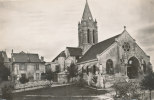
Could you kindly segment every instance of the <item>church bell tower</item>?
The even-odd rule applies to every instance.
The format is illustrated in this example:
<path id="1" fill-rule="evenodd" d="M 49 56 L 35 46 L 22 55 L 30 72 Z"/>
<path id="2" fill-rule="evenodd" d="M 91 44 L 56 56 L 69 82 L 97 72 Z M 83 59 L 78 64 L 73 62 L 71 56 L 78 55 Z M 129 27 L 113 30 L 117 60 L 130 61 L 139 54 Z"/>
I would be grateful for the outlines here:
<path id="1" fill-rule="evenodd" d="M 83 49 L 83 53 L 87 51 L 91 46 L 97 43 L 98 43 L 98 34 L 97 27 L 97 23 L 96 19 L 94 22 L 94 20 L 91 13 L 87 0 L 86 1 L 86 2 L 84 10 L 82 17 L 81 22 L 78 23 L 78 33 L 79 43 L 79 47 Z"/>

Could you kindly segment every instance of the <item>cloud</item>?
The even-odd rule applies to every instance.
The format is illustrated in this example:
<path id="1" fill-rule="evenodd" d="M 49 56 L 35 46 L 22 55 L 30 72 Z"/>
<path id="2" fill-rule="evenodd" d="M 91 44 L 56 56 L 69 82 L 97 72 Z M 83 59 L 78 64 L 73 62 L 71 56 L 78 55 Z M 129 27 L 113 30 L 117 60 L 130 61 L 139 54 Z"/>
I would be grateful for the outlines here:
<path id="1" fill-rule="evenodd" d="M 154 0 L 141 0 L 140 3 L 139 9 L 140 19 L 143 21 L 145 21 L 149 23 L 154 22 Z"/>
<path id="2" fill-rule="evenodd" d="M 154 48 L 147 48 L 146 51 L 153 52 L 154 52 Z"/>
<path id="3" fill-rule="evenodd" d="M 153 46 L 154 40 L 154 24 L 147 26 L 138 30 L 138 32 L 137 37 L 139 41 L 140 39 L 140 43 L 144 46 L 146 47 L 149 46 Z"/>
<path id="4" fill-rule="evenodd" d="M 0 37 L 4 37 L 0 39 L 1 44 L 0 49 L 7 49 L 11 51 L 13 47 L 15 52 L 26 51 L 33 53 L 38 53 L 46 58 L 50 61 L 55 57 L 63 50 L 64 50 L 66 46 L 77 46 L 78 40 L 78 31 L 77 24 L 81 19 L 85 3 L 85 0 L 0 0 L 0 14 L 1 12 L 0 21 Z M 153 29 L 154 25 L 149 25 L 150 23 L 154 23 L 154 16 L 153 18 L 154 11 L 153 0 L 114 0 L 116 1 L 110 0 L 88 0 L 94 18 L 96 18 L 98 22 L 98 30 L 99 40 L 101 41 L 114 35 L 119 34 L 122 30 L 124 25 L 128 26 L 129 30 L 127 31 L 132 31 L 138 27 L 143 26 L 143 27 L 139 29 L 136 40 L 141 42 L 141 47 L 146 47 L 147 51 L 150 49 L 154 42 Z M 147 23 L 148 27 L 145 27 L 145 23 Z"/>
<path id="5" fill-rule="evenodd" d="M 139 30 L 139 32 L 141 32 L 143 34 L 147 33 L 145 34 L 149 35 L 154 34 L 154 24 L 153 24 L 151 25 L 150 25 Z"/>

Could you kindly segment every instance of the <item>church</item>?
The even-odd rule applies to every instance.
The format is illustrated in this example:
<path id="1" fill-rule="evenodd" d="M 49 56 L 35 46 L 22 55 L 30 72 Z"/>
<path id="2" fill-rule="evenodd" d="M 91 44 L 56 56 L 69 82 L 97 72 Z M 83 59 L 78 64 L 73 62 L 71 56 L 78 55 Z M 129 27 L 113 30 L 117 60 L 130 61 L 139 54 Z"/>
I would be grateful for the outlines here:
<path id="1" fill-rule="evenodd" d="M 67 67 L 69 67 L 71 63 L 73 63 L 77 65 L 78 69 L 78 73 L 83 73 L 83 79 L 87 81 L 88 84 L 94 83 L 93 81 L 93 77 L 97 77 L 98 82 L 97 80 L 96 84 L 100 83 L 101 79 L 100 77 L 109 76 L 115 76 L 117 75 L 124 76 L 130 79 L 135 79 L 148 73 L 148 71 L 152 70 L 152 67 L 150 61 L 150 56 L 147 55 L 140 47 L 136 42 L 134 38 L 130 35 L 126 29 L 126 26 L 124 26 L 124 30 L 120 33 L 108 39 L 98 42 L 98 33 L 97 23 L 96 19 L 94 20 L 92 15 L 87 0 L 85 6 L 81 21 L 78 24 L 78 43 L 79 41 L 78 47 L 66 47 L 66 49 L 59 54 L 52 62 L 53 62 L 60 65 L 61 71 L 65 71 Z"/>

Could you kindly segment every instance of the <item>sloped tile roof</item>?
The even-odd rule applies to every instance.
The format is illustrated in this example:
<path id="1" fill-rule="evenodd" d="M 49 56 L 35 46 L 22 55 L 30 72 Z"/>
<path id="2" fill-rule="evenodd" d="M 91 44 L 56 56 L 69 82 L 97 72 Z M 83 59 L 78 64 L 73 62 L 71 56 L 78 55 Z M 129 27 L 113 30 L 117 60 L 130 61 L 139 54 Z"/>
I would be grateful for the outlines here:
<path id="1" fill-rule="evenodd" d="M 59 57 L 66 57 L 65 52 L 63 50 L 57 57 L 52 60 L 53 63 L 56 59 L 57 61 Z"/>
<path id="2" fill-rule="evenodd" d="M 82 62 L 91 60 L 96 59 L 97 54 L 99 54 L 106 50 L 106 49 L 114 43 L 116 38 L 120 36 L 122 34 L 118 34 L 120 35 L 117 35 L 108 39 L 98 43 L 92 46 L 83 56 L 83 57 L 78 60 L 78 63 L 81 63 Z"/>
<path id="3" fill-rule="evenodd" d="M 80 48 L 71 47 L 67 47 L 68 50 L 70 54 L 70 56 L 82 56 L 82 49 Z"/>
<path id="4" fill-rule="evenodd" d="M 26 53 L 20 52 L 22 53 L 13 53 L 12 56 L 14 60 L 12 61 L 15 62 L 41 62 L 41 60 L 39 58 L 38 54 Z"/>

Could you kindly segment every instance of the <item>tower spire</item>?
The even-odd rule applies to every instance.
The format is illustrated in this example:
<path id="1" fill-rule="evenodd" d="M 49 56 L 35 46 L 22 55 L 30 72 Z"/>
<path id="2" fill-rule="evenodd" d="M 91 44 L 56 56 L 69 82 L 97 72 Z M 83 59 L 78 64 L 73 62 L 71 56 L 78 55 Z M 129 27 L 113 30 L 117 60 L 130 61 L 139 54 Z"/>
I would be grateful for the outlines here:
<path id="1" fill-rule="evenodd" d="M 86 2 L 83 14 L 82 19 L 85 20 L 93 20 L 93 18 L 88 4 L 88 0 L 86 0 Z"/>
<path id="2" fill-rule="evenodd" d="M 83 49 L 83 53 L 84 53 L 93 45 L 97 43 L 98 43 L 98 34 L 97 27 L 97 23 L 96 19 L 94 22 L 92 15 L 88 4 L 88 0 L 84 0 L 86 1 L 85 6 L 83 13 L 81 22 L 79 23 L 78 24 L 78 35 L 79 43 L 79 47 Z"/>

